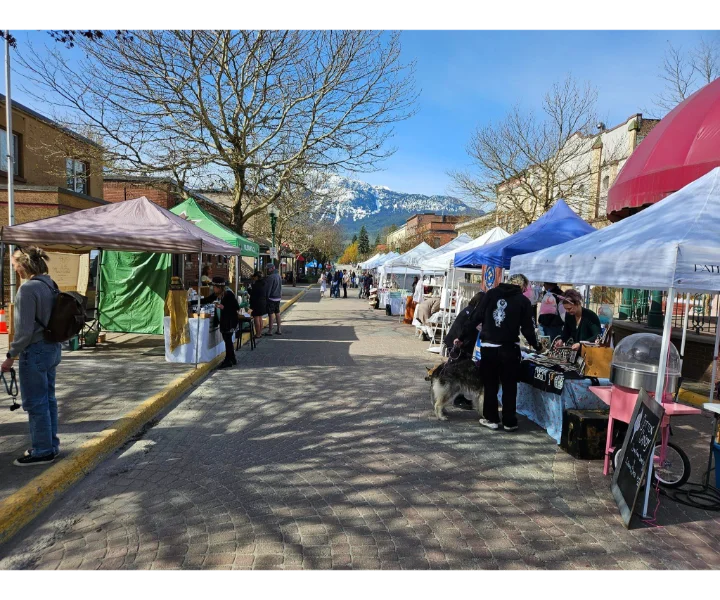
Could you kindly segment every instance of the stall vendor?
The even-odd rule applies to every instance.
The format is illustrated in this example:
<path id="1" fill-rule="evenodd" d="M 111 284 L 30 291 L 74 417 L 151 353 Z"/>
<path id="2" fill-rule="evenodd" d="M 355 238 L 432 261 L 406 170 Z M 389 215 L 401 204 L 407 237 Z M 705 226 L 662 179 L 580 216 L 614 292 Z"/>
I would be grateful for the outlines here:
<path id="1" fill-rule="evenodd" d="M 216 303 L 216 306 L 219 311 L 219 320 L 216 313 L 216 321 L 219 325 L 220 330 L 226 349 L 226 354 L 224 360 L 219 366 L 220 369 L 231 367 L 237 364 L 233 346 L 233 333 L 237 328 L 239 321 L 238 313 L 239 309 L 239 305 L 233 292 L 228 288 L 225 279 L 221 277 L 214 277 L 212 281 L 213 293 L 209 296 L 201 299 L 201 304 L 207 304 Z"/>
<path id="2" fill-rule="evenodd" d="M 580 342 L 595 342 L 601 331 L 601 325 L 598 315 L 589 309 L 582 307 L 582 295 L 577 290 L 568 290 L 563 293 L 562 303 L 566 313 L 565 321 L 561 335 L 561 339 L 557 341 L 555 345 L 558 346 L 565 344 L 568 340 L 573 340 L 572 348 L 576 350 L 580 348 Z"/>

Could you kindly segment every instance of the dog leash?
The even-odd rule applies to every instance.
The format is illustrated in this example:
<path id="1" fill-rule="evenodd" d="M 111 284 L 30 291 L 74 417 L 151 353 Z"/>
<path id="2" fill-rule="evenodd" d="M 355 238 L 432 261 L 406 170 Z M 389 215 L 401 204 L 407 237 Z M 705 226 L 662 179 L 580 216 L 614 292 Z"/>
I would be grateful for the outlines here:
<path id="1" fill-rule="evenodd" d="M 0 373 L 0 377 L 5 387 L 7 394 L 12 397 L 12 404 L 10 407 L 10 411 L 14 411 L 20 408 L 20 404 L 17 403 L 17 398 L 19 391 L 15 369 L 11 367 L 10 372 L 10 382 L 7 381 L 5 372 Z"/>

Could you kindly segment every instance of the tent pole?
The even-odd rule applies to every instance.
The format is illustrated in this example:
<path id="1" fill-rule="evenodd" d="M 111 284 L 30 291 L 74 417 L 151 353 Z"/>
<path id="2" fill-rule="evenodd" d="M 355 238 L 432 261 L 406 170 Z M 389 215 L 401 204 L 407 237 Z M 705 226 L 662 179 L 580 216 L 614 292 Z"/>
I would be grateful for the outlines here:
<path id="1" fill-rule="evenodd" d="M 241 258 L 238 254 L 237 256 L 234 257 L 235 271 L 234 278 L 235 276 L 235 282 L 234 289 L 235 294 L 236 298 L 238 294 L 239 282 L 239 262 Z"/>
<path id="2" fill-rule="evenodd" d="M 718 323 L 716 323 L 716 332 L 714 344 L 713 360 L 711 380 L 709 400 L 714 403 L 714 396 L 716 379 L 717 373 L 718 355 L 720 339 L 720 327 L 718 327 Z"/>
<path id="3" fill-rule="evenodd" d="M 683 326 L 681 346 L 680 350 L 681 368 L 684 361 L 685 348 L 686 344 L 687 330 L 689 318 L 689 310 L 690 298 L 691 294 L 688 292 L 685 296 L 685 311 L 683 319 Z"/>
<path id="4" fill-rule="evenodd" d="M 668 291 L 661 348 L 655 392 L 655 401 L 662 404 L 664 388 L 665 388 L 666 366 L 671 340 L 672 318 L 673 308 L 676 295 L 676 291 L 675 287 L 670 287 Z M 648 507 L 650 488 L 652 487 L 653 453 L 649 461 L 644 503 L 643 510 L 643 517 L 648 518 Z"/>
<path id="5" fill-rule="evenodd" d="M 102 262 L 104 255 L 102 248 L 99 248 L 98 262 L 97 267 L 96 297 L 95 302 L 95 309 L 96 317 L 98 325 L 98 333 L 100 330 L 100 301 L 102 282 L 101 283 L 102 273 Z"/>
<path id="6" fill-rule="evenodd" d="M 198 368 L 199 358 L 200 336 L 200 318 L 201 296 L 200 292 L 202 280 L 202 261 L 203 257 L 202 248 L 202 239 L 201 241 L 201 249 L 199 253 L 198 284 L 197 313 L 197 326 L 196 330 L 197 334 L 196 339 L 196 355 L 195 368 Z"/>

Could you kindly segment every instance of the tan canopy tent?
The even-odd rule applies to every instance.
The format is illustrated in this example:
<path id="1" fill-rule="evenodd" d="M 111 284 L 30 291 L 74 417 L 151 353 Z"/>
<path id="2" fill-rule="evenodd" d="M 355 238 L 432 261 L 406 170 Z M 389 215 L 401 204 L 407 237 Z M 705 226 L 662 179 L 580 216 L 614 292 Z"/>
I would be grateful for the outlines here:
<path id="1" fill-rule="evenodd" d="M 202 265 L 202 253 L 240 256 L 242 249 L 226 243 L 187 220 L 155 204 L 143 196 L 133 200 L 110 204 L 13 226 L 5 226 L 0 229 L 0 243 L 21 246 L 31 245 L 58 252 L 86 253 L 93 250 L 144 251 L 173 254 L 200 253 L 199 265 Z M 98 276 L 96 300 L 96 313 L 100 292 L 100 277 Z M 196 365 L 198 353 L 196 349 Z"/>
<path id="2" fill-rule="evenodd" d="M 145 251 L 176 254 L 197 252 L 227 255 L 239 255 L 242 251 L 238 247 L 227 244 L 188 221 L 153 203 L 145 197 L 133 200 L 110 204 L 13 226 L 4 226 L 0 232 L 0 241 L 6 244 L 39 246 L 53 251 L 85 253 L 96 249 L 130 251 Z"/>

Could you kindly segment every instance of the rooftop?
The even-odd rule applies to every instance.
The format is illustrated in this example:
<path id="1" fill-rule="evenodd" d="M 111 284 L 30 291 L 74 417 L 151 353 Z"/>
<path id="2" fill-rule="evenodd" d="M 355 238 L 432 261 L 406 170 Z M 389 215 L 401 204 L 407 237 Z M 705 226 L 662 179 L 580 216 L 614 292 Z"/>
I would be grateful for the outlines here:
<path id="1" fill-rule="evenodd" d="M 71 130 L 46 116 L 41 114 L 26 106 L 16 101 L 12 100 L 11 103 L 13 110 L 23 113 L 49 125 L 78 140 L 99 149 L 104 149 L 101 145 Z M 0 105 L 5 106 L 6 102 L 6 96 L 0 93 Z"/>

